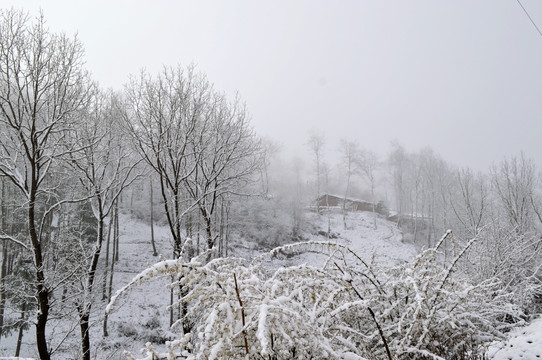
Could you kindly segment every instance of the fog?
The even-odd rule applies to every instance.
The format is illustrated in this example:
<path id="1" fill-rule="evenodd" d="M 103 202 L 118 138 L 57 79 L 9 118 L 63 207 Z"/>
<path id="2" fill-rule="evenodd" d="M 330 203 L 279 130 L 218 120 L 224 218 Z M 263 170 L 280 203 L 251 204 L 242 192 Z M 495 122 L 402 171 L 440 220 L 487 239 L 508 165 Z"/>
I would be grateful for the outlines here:
<path id="1" fill-rule="evenodd" d="M 289 1 L 259 2 L 117 1 L 113 2 L 25 1 L 23 7 L 35 16 L 41 7 L 50 29 L 78 35 L 85 47 L 88 68 L 103 87 L 121 89 L 131 74 L 137 74 L 142 68 L 157 73 L 163 66 L 195 64 L 222 91 L 232 97 L 238 92 L 246 104 L 252 118 L 252 125 L 259 135 L 273 139 L 282 145 L 282 157 L 310 156 L 306 145 L 310 130 L 325 134 L 330 151 L 337 149 L 340 138 L 352 139 L 384 156 L 389 152 L 391 141 L 396 140 L 413 152 L 428 146 L 453 164 L 484 170 L 492 163 L 523 151 L 540 165 L 539 145 L 542 87 L 542 38 L 516 1 L 461 1 L 453 2 L 405 1 L 372 2 L 368 1 Z M 542 3 L 525 0 L 521 2 L 535 23 L 542 24 Z M 0 1 L 2 8 L 21 5 L 14 1 Z"/>

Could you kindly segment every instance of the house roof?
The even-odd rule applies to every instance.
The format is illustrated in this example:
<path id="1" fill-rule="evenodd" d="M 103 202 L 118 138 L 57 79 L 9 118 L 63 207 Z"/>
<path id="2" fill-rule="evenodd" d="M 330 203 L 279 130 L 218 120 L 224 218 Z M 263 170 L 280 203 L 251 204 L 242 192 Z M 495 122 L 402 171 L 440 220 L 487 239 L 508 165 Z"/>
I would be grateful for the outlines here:
<path id="1" fill-rule="evenodd" d="M 325 198 L 325 196 L 336 198 L 340 200 L 344 200 L 345 199 L 344 195 L 328 194 L 324 194 L 319 197 L 315 200 L 320 200 Z M 370 201 L 354 198 L 348 197 L 347 196 L 346 200 L 352 202 L 371 203 Z"/>

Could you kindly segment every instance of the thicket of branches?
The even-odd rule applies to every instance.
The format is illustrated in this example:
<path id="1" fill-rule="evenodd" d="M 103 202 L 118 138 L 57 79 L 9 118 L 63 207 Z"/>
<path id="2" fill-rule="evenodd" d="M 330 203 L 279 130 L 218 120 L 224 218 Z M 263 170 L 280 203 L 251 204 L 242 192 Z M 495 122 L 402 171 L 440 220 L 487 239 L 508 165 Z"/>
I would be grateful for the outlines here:
<path id="1" fill-rule="evenodd" d="M 291 359 L 365 359 L 404 358 L 461 359 L 482 357 L 486 342 L 501 338 L 512 322 L 523 315 L 511 302 L 511 295 L 502 289 L 502 282 L 497 278 L 476 282 L 465 278 L 456 267 L 468 250 L 479 239 L 473 238 L 450 262 L 442 263 L 439 259 L 439 248 L 452 236 L 449 231 L 436 246 L 423 252 L 410 263 L 389 269 L 378 268 L 365 263 L 347 248 L 334 243 L 322 242 L 307 242 L 276 248 L 266 255 L 251 262 L 243 259 L 221 258 L 206 262 L 202 258 L 187 262 L 180 259 L 159 262 L 142 273 L 116 295 L 108 310 L 112 310 L 119 296 L 124 296 L 134 287 L 159 276 L 174 274 L 180 281 L 174 285 L 188 286 L 190 290 L 179 300 L 190 309 L 182 321 L 191 321 L 193 330 L 188 334 L 179 333 L 178 339 L 166 343 L 166 353 L 158 351 L 148 342 L 145 359 L 175 358 L 198 359 L 242 358 Z M 275 269 L 269 268 L 265 261 L 267 257 L 281 256 L 307 251 L 326 254 L 321 266 L 302 265 Z"/>

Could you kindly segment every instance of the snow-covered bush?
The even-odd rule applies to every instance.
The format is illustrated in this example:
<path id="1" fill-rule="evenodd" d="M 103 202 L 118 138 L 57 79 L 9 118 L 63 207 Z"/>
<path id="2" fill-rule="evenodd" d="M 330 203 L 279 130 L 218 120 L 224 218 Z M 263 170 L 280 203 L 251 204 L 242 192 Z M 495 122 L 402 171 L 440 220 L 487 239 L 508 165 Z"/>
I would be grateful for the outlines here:
<path id="1" fill-rule="evenodd" d="M 117 294 L 122 294 L 132 287 L 160 274 L 177 274 L 179 281 L 171 286 L 185 289 L 181 302 L 187 305 L 187 315 L 173 326 L 182 332 L 182 322 L 192 324 L 192 331 L 166 343 L 166 353 L 160 353 L 148 342 L 146 349 L 147 359 L 167 358 L 206 359 L 239 358 L 292 359 L 350 359 L 417 358 L 423 359 L 466 358 L 482 351 L 482 345 L 488 341 L 499 338 L 507 325 L 504 320 L 516 311 L 507 301 L 507 296 L 499 291 L 500 283 L 496 280 L 473 284 L 455 274 L 454 268 L 463 251 L 449 264 L 443 265 L 437 261 L 437 248 L 421 253 L 412 263 L 382 271 L 365 263 L 345 246 L 326 242 L 307 242 L 276 248 L 265 256 L 249 261 L 241 259 L 221 258 L 208 262 L 175 260 L 162 261 L 144 272 Z M 327 254 L 327 260 L 321 265 L 302 265 L 273 269 L 268 259 L 288 254 L 307 251 Z M 116 296 L 108 310 L 114 305 Z"/>

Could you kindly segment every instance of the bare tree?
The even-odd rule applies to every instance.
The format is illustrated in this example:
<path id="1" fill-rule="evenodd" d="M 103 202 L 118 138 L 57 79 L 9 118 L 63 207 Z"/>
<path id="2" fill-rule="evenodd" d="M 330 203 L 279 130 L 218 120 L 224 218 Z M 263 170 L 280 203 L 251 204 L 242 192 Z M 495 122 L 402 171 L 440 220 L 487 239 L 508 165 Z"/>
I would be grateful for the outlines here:
<path id="1" fill-rule="evenodd" d="M 247 110 L 237 97 L 231 104 L 221 95 L 214 94 L 212 104 L 208 114 L 200 124 L 199 137 L 191 137 L 189 141 L 193 162 L 196 166 L 195 171 L 184 179 L 185 186 L 193 201 L 197 206 L 204 221 L 207 240 L 207 246 L 209 250 L 215 245 L 216 237 L 213 233 L 213 217 L 220 204 L 227 200 L 226 196 L 237 195 L 253 195 L 248 186 L 254 180 L 254 176 L 260 171 L 263 160 L 261 143 L 249 127 Z"/>
<path id="2" fill-rule="evenodd" d="M 181 223 L 183 215 L 196 204 L 188 204 L 183 196 L 184 182 L 196 169 L 197 164 L 193 160 L 194 154 L 190 153 L 189 144 L 192 137 L 201 137 L 201 118 L 207 116 L 211 86 L 203 75 L 196 74 L 192 66 L 185 70 L 178 68 L 166 68 L 155 79 L 143 71 L 138 79 L 132 79 L 127 89 L 125 119 L 138 151 L 142 157 L 159 176 L 161 194 L 164 202 L 165 212 L 174 244 L 174 256 L 178 257 L 181 253 L 183 242 L 181 234 Z"/>
<path id="3" fill-rule="evenodd" d="M 458 170 L 455 177 L 459 193 L 453 197 L 451 204 L 454 213 L 457 219 L 466 233 L 464 238 L 470 238 L 478 234 L 480 230 L 485 223 L 485 217 L 487 216 L 488 188 L 486 177 L 481 174 L 476 175 L 469 169 Z M 457 233 L 461 233 L 459 230 Z"/>
<path id="4" fill-rule="evenodd" d="M 184 215 L 192 210 L 207 192 L 200 192 L 196 201 L 186 193 L 186 181 L 198 168 L 198 157 L 203 154 L 195 153 L 190 146 L 194 138 L 203 140 L 208 121 L 213 109 L 212 86 L 203 75 L 196 73 L 192 65 L 185 70 L 179 67 L 173 68 L 166 68 L 155 79 L 143 71 L 138 79 L 132 79 L 127 89 L 124 119 L 140 155 L 159 177 L 161 194 L 168 223 L 173 242 L 173 257 L 178 258 L 183 255 L 184 240 L 182 235 L 182 222 Z M 183 322 L 183 332 L 190 331 L 189 324 Z M 174 306 L 170 310 L 170 323 L 173 323 Z M 171 289 L 170 301 L 173 305 L 173 289 Z M 186 290 L 180 289 L 181 293 Z"/>
<path id="5" fill-rule="evenodd" d="M 280 151 L 280 145 L 272 140 L 270 139 L 263 139 L 261 144 L 262 152 L 262 160 L 260 172 L 261 172 L 262 193 L 267 195 L 269 192 L 270 183 L 269 174 L 269 167 L 271 163 L 271 159 Z"/>
<path id="6" fill-rule="evenodd" d="M 62 155 L 56 144 L 63 140 L 63 135 L 67 129 L 73 128 L 78 111 L 86 106 L 88 95 L 88 78 L 83 68 L 83 50 L 78 40 L 59 35 L 48 33 L 43 16 L 32 22 L 23 12 L 11 11 L 0 11 L 0 129 L 5 135 L 0 146 L 0 172 L 16 186 L 26 199 L 28 228 L 29 239 L 21 242 L 32 252 L 35 272 L 35 287 L 38 306 L 36 325 L 36 343 L 40 358 L 46 360 L 50 358 L 46 335 L 46 325 L 49 317 L 51 291 L 49 287 L 44 260 L 43 234 L 42 219 L 49 211 L 38 212 L 37 207 L 47 196 L 44 186 L 52 166 L 57 158 Z"/>
<path id="7" fill-rule="evenodd" d="M 325 138 L 320 134 L 315 131 L 310 133 L 308 143 L 307 143 L 311 152 L 313 153 L 314 157 L 314 163 L 315 177 L 316 187 L 317 209 L 317 213 L 320 214 L 320 209 L 318 200 L 321 194 L 321 182 L 322 170 L 323 152 L 325 145 Z"/>
<path id="8" fill-rule="evenodd" d="M 83 288 L 81 298 L 76 300 L 76 306 L 79 316 L 83 359 L 90 360 L 90 347 L 89 322 L 91 309 L 93 302 L 93 291 L 98 263 L 105 236 L 106 220 L 121 192 L 137 178 L 136 167 L 141 160 L 137 161 L 131 158 L 127 145 L 123 142 L 119 124 L 120 118 L 119 107 L 113 94 L 105 94 L 97 93 L 83 124 L 73 134 L 72 142 L 80 145 L 81 149 L 76 152 L 70 152 L 68 163 L 75 169 L 85 193 L 91 200 L 92 211 L 97 222 L 97 236 L 90 253 L 85 255 L 87 269 L 84 275 L 82 283 Z"/>
<path id="9" fill-rule="evenodd" d="M 349 193 L 350 189 L 350 184 L 352 176 L 356 174 L 359 170 L 356 162 L 359 158 L 360 154 L 359 144 L 355 141 L 349 141 L 345 139 L 341 139 L 340 144 L 340 149 L 342 157 L 342 162 L 345 170 L 346 178 L 346 183 L 344 196 L 343 203 L 343 219 L 344 229 L 347 229 L 346 216 L 346 206 Z"/>
<path id="10" fill-rule="evenodd" d="M 504 209 L 509 222 L 515 228 L 517 233 L 524 233 L 529 230 L 532 224 L 533 209 L 531 200 L 535 190 L 537 178 L 535 166 L 532 160 L 527 159 L 522 152 L 519 157 L 513 157 L 509 160 L 505 158 L 498 167 L 493 167 L 491 171 L 492 181 L 495 191 Z"/>
<path id="11" fill-rule="evenodd" d="M 364 177 L 368 183 L 370 187 L 371 195 L 372 208 L 374 220 L 374 228 L 377 229 L 376 216 L 376 201 L 375 194 L 377 170 L 378 170 L 379 164 L 378 156 L 373 152 L 369 150 L 363 150 L 358 153 L 358 157 L 356 159 L 356 163 Z"/>
<path id="12" fill-rule="evenodd" d="M 404 148 L 398 142 L 394 141 L 392 144 L 392 150 L 389 156 L 388 162 L 389 162 L 392 174 L 394 194 L 395 194 L 395 209 L 397 210 L 399 217 L 399 222 L 401 222 L 401 217 L 405 214 L 408 200 L 407 190 L 408 184 L 407 185 L 408 160 L 408 156 Z"/>

